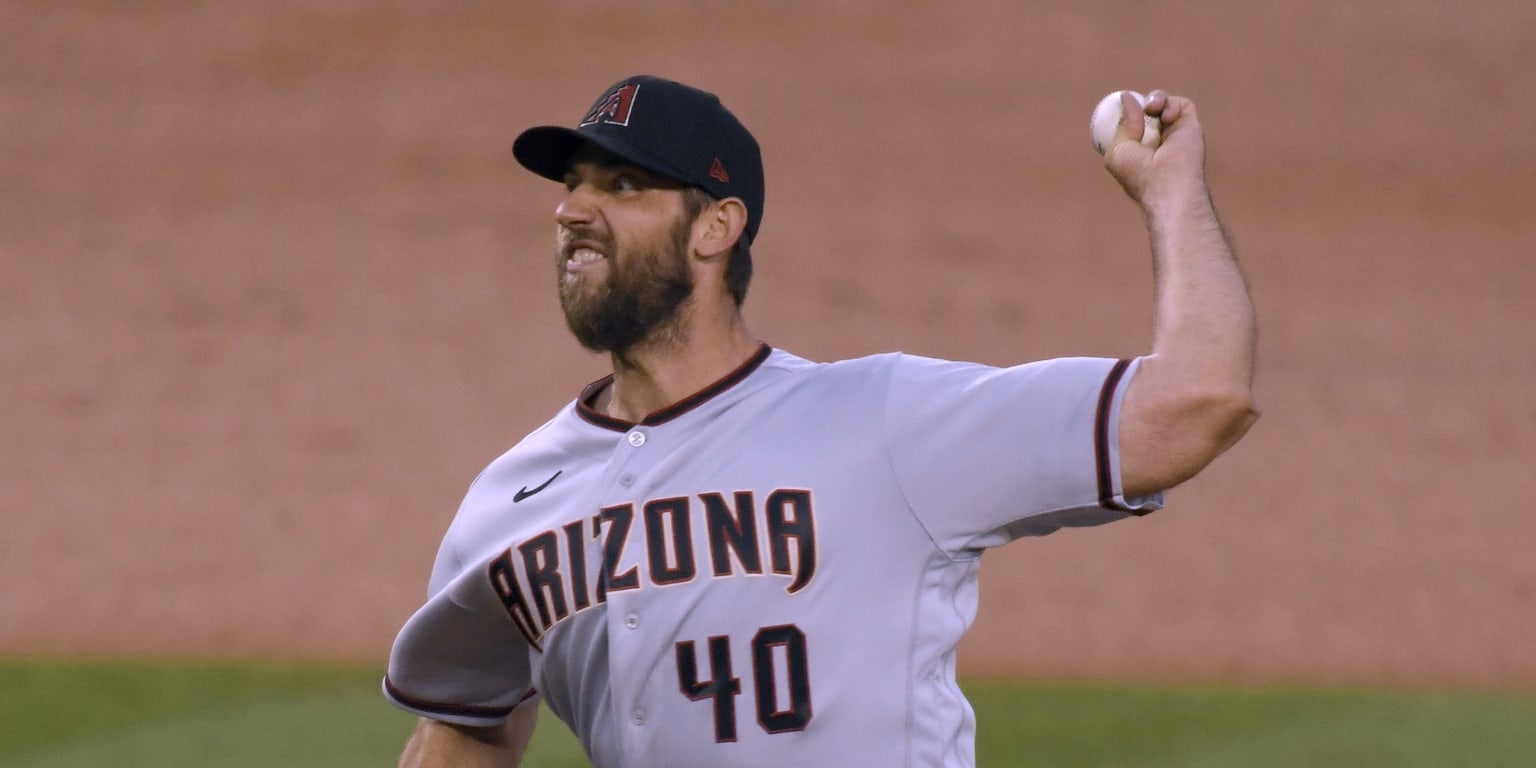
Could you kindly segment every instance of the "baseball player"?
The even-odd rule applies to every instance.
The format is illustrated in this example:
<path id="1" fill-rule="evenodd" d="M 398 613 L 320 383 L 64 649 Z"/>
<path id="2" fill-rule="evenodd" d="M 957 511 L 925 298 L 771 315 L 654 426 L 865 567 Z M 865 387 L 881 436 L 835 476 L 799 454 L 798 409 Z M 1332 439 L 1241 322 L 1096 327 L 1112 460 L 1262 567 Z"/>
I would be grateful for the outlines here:
<path id="1" fill-rule="evenodd" d="M 1155 90 L 1144 108 L 1128 100 L 1124 106 L 1161 119 L 1166 134 L 1156 150 L 1138 144 L 1144 121 L 1125 120 L 1105 165 L 1147 215 L 1157 276 L 1154 348 L 1137 359 L 1065 358 L 1001 368 L 897 354 L 819 364 L 769 346 L 749 333 L 740 308 L 751 276 L 750 249 L 764 212 L 764 179 L 757 141 L 715 96 L 676 82 L 645 76 L 624 79 L 605 91 L 574 127 L 532 127 L 513 143 L 515 159 L 537 175 L 563 183 L 554 263 L 567 326 L 584 347 L 610 355 L 613 369 L 489 466 L 473 482 L 440 546 L 424 605 L 403 625 L 393 648 L 383 689 L 391 702 L 422 717 L 401 758 L 405 766 L 518 765 L 542 701 L 577 734 L 596 768 L 764 766 L 973 766 L 974 717 L 955 680 L 955 648 L 975 616 L 979 556 L 1018 537 L 1116 521 L 1162 507 L 1162 492 L 1192 476 L 1241 437 L 1257 416 L 1250 397 L 1256 328 L 1248 292 L 1204 184 L 1202 131 L 1192 102 Z"/>

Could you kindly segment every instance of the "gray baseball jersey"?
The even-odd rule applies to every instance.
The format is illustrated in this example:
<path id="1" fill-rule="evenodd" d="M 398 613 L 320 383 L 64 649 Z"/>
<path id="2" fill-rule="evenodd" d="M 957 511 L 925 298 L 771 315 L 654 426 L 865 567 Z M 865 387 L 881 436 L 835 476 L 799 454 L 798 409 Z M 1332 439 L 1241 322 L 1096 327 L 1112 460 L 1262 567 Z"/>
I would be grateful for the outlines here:
<path id="1" fill-rule="evenodd" d="M 470 488 L 437 556 L 426 604 L 406 623 L 395 642 L 384 684 L 386 696 L 409 712 L 468 726 L 499 724 L 515 706 L 539 697 L 578 735 L 596 768 L 832 764 L 856 755 L 861 766 L 973 766 L 973 715 L 955 680 L 955 648 L 976 614 L 978 560 L 984 549 L 1068 526 L 1097 525 L 1161 507 L 1161 497 L 1126 499 L 1120 491 L 1117 437 L 1119 404 L 1139 361 L 1068 357 L 1005 368 L 890 354 L 821 365 L 764 346 L 746 364 L 709 388 L 636 424 L 609 418 L 586 405 L 607 381 L 596 384 L 483 471 Z"/>

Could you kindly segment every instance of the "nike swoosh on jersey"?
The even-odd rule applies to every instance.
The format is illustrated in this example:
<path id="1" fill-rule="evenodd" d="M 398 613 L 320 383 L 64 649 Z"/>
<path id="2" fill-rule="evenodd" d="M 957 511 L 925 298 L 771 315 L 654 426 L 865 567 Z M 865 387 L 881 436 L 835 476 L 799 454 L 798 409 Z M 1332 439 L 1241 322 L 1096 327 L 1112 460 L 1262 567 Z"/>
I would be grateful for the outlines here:
<path id="1" fill-rule="evenodd" d="M 525 486 L 515 493 L 513 500 L 515 504 L 531 496 L 540 492 L 546 488 L 558 477 L 564 472 L 560 470 L 544 482 L 531 490 Z"/>

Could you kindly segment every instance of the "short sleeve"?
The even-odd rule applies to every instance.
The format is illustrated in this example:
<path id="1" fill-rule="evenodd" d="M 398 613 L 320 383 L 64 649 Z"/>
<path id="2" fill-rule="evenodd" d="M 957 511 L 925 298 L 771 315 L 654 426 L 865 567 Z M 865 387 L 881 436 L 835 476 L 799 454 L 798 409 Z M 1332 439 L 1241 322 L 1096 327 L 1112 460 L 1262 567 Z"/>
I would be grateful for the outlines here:
<path id="1" fill-rule="evenodd" d="M 904 497 L 937 544 L 950 552 L 1000 545 L 1020 536 L 1043 535 L 1068 526 L 1098 525 L 1162 507 L 1162 495 L 1128 500 L 1121 493 L 1118 441 L 1119 408 L 1139 361 L 1081 357 L 1054 359 L 1005 368 L 902 355 L 893 366 L 884 416 L 889 454 Z"/>
<path id="2" fill-rule="evenodd" d="M 474 568 L 460 575 L 436 593 L 405 623 L 392 648 L 383 686 L 385 697 L 401 709 L 426 717 L 462 725 L 483 727 L 502 723 L 516 706 L 536 696 L 529 647 L 497 598 L 483 569 Z"/>

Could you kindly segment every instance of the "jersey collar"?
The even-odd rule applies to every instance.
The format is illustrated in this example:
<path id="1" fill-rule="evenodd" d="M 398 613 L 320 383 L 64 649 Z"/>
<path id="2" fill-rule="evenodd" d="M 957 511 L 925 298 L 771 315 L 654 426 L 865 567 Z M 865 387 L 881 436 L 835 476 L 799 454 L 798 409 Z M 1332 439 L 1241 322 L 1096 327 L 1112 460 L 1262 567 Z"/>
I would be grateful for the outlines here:
<path id="1" fill-rule="evenodd" d="M 626 431 L 636 426 L 657 426 L 675 419 L 696 408 L 740 382 L 760 367 L 772 352 L 771 346 L 764 342 L 760 342 L 757 351 L 737 368 L 720 379 L 689 396 L 671 405 L 650 414 L 638 422 L 631 422 L 609 416 L 594 409 L 591 404 L 602 390 L 611 384 L 614 378 L 611 374 L 589 384 L 582 391 L 576 403 L 576 412 L 584 420 L 596 426 L 615 431 Z"/>

